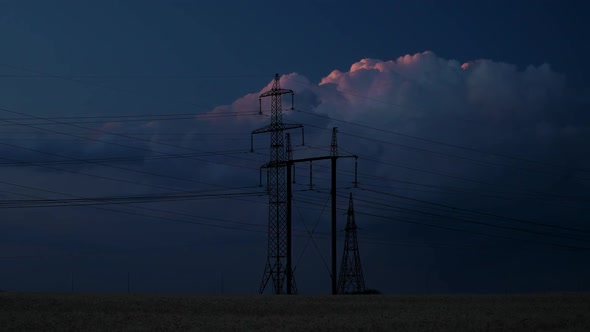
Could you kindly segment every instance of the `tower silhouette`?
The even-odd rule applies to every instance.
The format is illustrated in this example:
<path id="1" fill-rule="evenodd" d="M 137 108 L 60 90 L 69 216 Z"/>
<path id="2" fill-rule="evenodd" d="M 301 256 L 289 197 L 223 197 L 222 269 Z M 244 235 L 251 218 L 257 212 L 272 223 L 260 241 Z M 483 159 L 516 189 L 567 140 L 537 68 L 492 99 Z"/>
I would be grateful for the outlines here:
<path id="1" fill-rule="evenodd" d="M 361 293 L 365 291 L 365 286 L 359 253 L 355 219 L 353 204 L 352 193 L 350 193 L 349 204 L 347 215 L 347 221 L 345 230 L 346 234 L 345 237 L 344 250 L 339 277 L 338 293 L 342 294 L 351 293 Z"/>
<path id="2" fill-rule="evenodd" d="M 287 260 L 290 248 L 288 244 L 290 238 L 287 223 L 287 217 L 286 158 L 283 131 L 303 127 L 301 124 L 287 124 L 282 122 L 282 95 L 287 94 L 293 95 L 293 91 L 289 89 L 281 89 L 279 75 L 275 74 L 273 84 L 271 89 L 262 93 L 259 97 L 259 113 L 262 114 L 262 98 L 270 97 L 271 111 L 271 121 L 269 125 L 253 131 L 252 134 L 270 133 L 270 160 L 261 167 L 267 169 L 268 178 L 267 182 L 269 198 L 268 230 L 267 259 L 259 292 L 263 293 L 268 283 L 271 278 L 275 294 L 288 293 L 296 293 L 294 278 Z"/>
<path id="3" fill-rule="evenodd" d="M 337 275 L 336 241 L 337 237 L 336 218 L 336 161 L 340 158 L 355 158 L 355 188 L 357 183 L 357 162 L 358 156 L 354 155 L 339 156 L 337 144 L 337 128 L 333 128 L 330 155 L 304 158 L 293 159 L 293 152 L 291 144 L 291 138 L 288 133 L 283 137 L 283 131 L 298 128 L 302 128 L 302 144 L 304 146 L 303 125 L 282 123 L 282 95 L 291 94 L 293 99 L 293 91 L 289 89 L 281 89 L 279 75 L 275 73 L 275 78 L 271 89 L 264 92 L 259 96 L 260 112 L 262 115 L 262 99 L 269 96 L 271 100 L 271 124 L 251 132 L 251 149 L 253 153 L 253 134 L 270 133 L 270 161 L 261 166 L 261 176 L 260 183 L 262 187 L 262 169 L 267 169 L 267 190 L 269 197 L 267 259 L 259 292 L 263 293 L 269 281 L 272 280 L 275 295 L 285 293 L 290 294 L 297 293 L 295 280 L 293 274 L 292 257 L 292 188 L 290 179 L 293 177 L 295 163 L 310 162 L 310 189 L 312 184 L 311 165 L 313 161 L 331 160 L 331 259 L 332 263 L 331 274 L 331 282 L 332 294 L 337 294 L 338 290 Z M 355 235 L 354 236 L 354 242 L 358 252 Z M 291 107 L 293 111 L 293 101 Z"/>

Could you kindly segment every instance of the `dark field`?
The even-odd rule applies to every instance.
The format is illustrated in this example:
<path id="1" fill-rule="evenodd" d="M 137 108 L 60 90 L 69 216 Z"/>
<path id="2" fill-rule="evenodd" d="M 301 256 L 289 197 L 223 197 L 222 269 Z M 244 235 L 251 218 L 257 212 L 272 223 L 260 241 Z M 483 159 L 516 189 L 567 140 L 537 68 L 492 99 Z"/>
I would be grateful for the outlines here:
<path id="1" fill-rule="evenodd" d="M 92 331 L 109 330 L 116 331 L 175 330 L 208 331 L 251 330 L 272 331 L 282 330 L 394 331 L 590 331 L 590 294 L 501 295 L 405 296 L 374 295 L 354 296 L 290 296 L 172 295 L 67 294 L 0 293 L 0 331 L 48 330 L 63 331 Z"/>

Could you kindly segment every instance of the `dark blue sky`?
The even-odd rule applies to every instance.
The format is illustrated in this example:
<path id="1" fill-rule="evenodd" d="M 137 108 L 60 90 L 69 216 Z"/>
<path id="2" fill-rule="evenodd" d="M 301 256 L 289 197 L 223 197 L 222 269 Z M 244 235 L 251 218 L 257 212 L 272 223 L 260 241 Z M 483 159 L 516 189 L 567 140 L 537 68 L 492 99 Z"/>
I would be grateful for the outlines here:
<path id="1" fill-rule="evenodd" d="M 52 4 L 40 1 L 3 1 L 2 13 L 4 56 L 10 64 L 39 67 L 61 73 L 106 73 L 121 74 L 150 73 L 159 74 L 221 72 L 234 73 L 301 72 L 316 81 L 335 68 L 344 69 L 359 59 L 367 57 L 384 59 L 430 50 L 443 57 L 463 61 L 487 58 L 523 66 L 550 63 L 556 70 L 578 80 L 588 67 L 583 60 L 588 47 L 584 41 L 588 39 L 588 6 L 582 1 L 499 1 L 470 2 L 466 1 L 416 1 L 398 2 L 368 1 L 364 3 L 319 1 L 275 5 L 261 1 L 245 2 L 170 1 L 112 2 L 59 1 Z"/>
<path id="2" fill-rule="evenodd" d="M 267 136 L 255 139 L 260 154 L 249 154 L 249 133 L 269 121 L 265 117 L 206 118 L 224 112 L 256 112 L 257 97 L 276 72 L 287 75 L 281 83 L 295 90 L 298 111 L 287 115 L 289 121 L 306 123 L 309 148 L 297 147 L 299 155 L 324 153 L 329 141 L 331 126 L 341 127 L 340 146 L 361 156 L 362 187 L 352 192 L 359 199 L 357 219 L 366 238 L 361 248 L 368 286 L 392 293 L 588 290 L 588 211 L 590 118 L 587 113 L 590 68 L 587 62 L 590 6 L 584 1 L 311 1 L 284 3 L 257 1 L 0 1 L 0 109 L 3 174 L 0 187 L 2 200 L 140 195 L 258 185 L 258 166 L 266 161 Z M 229 292 L 257 292 L 265 256 L 266 196 L 235 199 L 139 204 L 148 210 L 125 204 L 104 207 L 118 212 L 101 210 L 94 207 L 2 208 L 0 233 L 0 289 L 31 291 L 67 291 L 73 274 L 78 291 L 124 291 L 128 271 L 138 292 L 217 292 L 222 272 Z M 324 234 L 319 236 L 317 252 L 311 243 L 306 247 L 297 272 L 301 292 L 328 293 L 329 280 L 318 251 L 326 258 L 330 250 Z M 328 231 L 326 172 L 318 165 L 318 193 L 301 192 L 295 227 L 301 230 L 319 221 L 318 232 Z M 215 223 L 214 217 L 248 229 L 244 232 L 189 224 L 193 222 Z M 339 194 L 346 198 L 350 188 L 351 170 L 342 170 Z M 231 151 L 240 154 L 173 158 L 171 154 Z M 303 231 L 293 245 L 298 258 L 307 240 Z M 461 229 L 452 231 L 420 226 L 416 222 Z M 136 158 L 112 164 L 104 158 Z M 150 120 L 120 117 L 154 115 Z M 55 162 L 89 160 L 93 162 L 68 164 Z M 304 190 L 304 169 L 297 189 Z M 161 120 L 174 113 L 179 119 Z"/>

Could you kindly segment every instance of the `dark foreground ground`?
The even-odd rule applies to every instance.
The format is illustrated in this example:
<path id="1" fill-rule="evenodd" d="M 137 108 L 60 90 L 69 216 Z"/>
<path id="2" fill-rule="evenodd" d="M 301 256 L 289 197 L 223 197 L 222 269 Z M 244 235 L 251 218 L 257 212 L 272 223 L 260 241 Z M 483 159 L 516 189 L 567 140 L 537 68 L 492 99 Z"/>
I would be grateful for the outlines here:
<path id="1" fill-rule="evenodd" d="M 285 330 L 342 331 L 590 331 L 590 294 L 501 295 L 413 296 L 362 295 L 352 296 L 265 296 L 197 295 L 187 296 L 175 295 L 43 294 L 13 293 L 0 293 L 0 331 L 121 331 L 169 330 L 212 331 L 248 330 L 269 331 Z"/>

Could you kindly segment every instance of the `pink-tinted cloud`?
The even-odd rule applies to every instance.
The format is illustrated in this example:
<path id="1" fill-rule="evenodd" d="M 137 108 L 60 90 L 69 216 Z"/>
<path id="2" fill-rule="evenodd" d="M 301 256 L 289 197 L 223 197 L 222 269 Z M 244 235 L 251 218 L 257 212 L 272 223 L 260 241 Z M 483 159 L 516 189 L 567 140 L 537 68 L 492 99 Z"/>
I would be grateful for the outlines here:
<path id="1" fill-rule="evenodd" d="M 498 152 L 512 150 L 519 155 L 531 153 L 531 158 L 545 158 L 544 153 L 551 153 L 542 145 L 587 132 L 587 124 L 571 122 L 556 121 L 563 108 L 565 89 L 565 78 L 546 64 L 521 68 L 515 65 L 484 59 L 462 62 L 443 58 L 430 51 L 426 51 L 386 61 L 368 58 L 353 63 L 348 70 L 335 69 L 316 83 L 311 82 L 303 76 L 296 73 L 281 76 L 281 86 L 295 90 L 296 96 L 296 109 L 425 138 L 475 147 L 479 149 Z M 353 140 L 348 142 L 350 151 L 361 151 L 375 159 L 406 158 L 416 158 L 394 148 L 377 144 L 369 144 L 365 141 Z M 240 98 L 231 104 L 217 108 L 213 112 L 230 111 L 235 112 L 257 110 L 259 93 L 271 87 L 270 83 L 256 92 Z M 479 171 L 463 164 L 437 159 L 427 154 L 419 156 L 421 164 L 433 164 L 452 173 L 459 171 L 468 174 Z M 292 117 L 329 129 L 333 126 L 345 126 L 341 123 L 319 118 L 299 118 L 297 113 L 285 112 L 285 118 Z M 368 128 L 351 127 L 343 129 L 365 136 L 391 141 L 392 137 Z M 242 122 L 239 126 L 249 130 L 267 122 L 267 117 L 248 124 Z M 392 167 L 375 166 L 371 171 L 377 174 L 388 175 Z M 325 145 L 329 138 L 329 134 L 323 133 L 316 137 L 317 143 Z M 290 102 L 285 100 L 285 109 Z"/>

